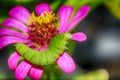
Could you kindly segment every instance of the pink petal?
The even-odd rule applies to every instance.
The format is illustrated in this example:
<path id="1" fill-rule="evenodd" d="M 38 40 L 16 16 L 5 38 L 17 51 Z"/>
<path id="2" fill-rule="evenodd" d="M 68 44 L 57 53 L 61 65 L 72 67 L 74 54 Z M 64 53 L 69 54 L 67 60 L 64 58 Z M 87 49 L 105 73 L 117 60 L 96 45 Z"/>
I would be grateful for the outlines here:
<path id="1" fill-rule="evenodd" d="M 17 6 L 13 8 L 9 11 L 9 15 L 25 23 L 27 23 L 30 15 L 30 13 L 25 7 L 21 6 Z"/>
<path id="2" fill-rule="evenodd" d="M 16 37 L 10 36 L 3 36 L 5 37 L 1 37 L 0 40 L 0 49 L 8 45 L 16 43 L 26 43 L 31 42 L 29 40 Z"/>
<path id="3" fill-rule="evenodd" d="M 82 6 L 77 12 L 73 18 L 70 23 L 66 28 L 67 29 L 63 32 L 68 32 L 79 22 L 87 15 L 90 9 L 90 6 Z"/>
<path id="4" fill-rule="evenodd" d="M 27 46 L 29 47 L 33 45 L 32 43 L 28 43 Z"/>
<path id="5" fill-rule="evenodd" d="M 31 65 L 24 61 L 22 61 L 18 66 L 16 70 L 15 71 L 15 75 L 16 79 L 21 80 L 23 80 L 25 78 L 31 67 Z"/>
<path id="6" fill-rule="evenodd" d="M 72 34 L 72 40 L 81 41 L 85 41 L 87 38 L 85 34 L 81 32 L 76 33 Z"/>
<path id="7" fill-rule="evenodd" d="M 24 24 L 17 20 L 13 18 L 7 18 L 1 25 L 1 26 L 5 26 L 12 27 L 16 28 L 24 32 L 27 32 L 28 30 L 28 29 Z"/>
<path id="8" fill-rule="evenodd" d="M 43 46 L 40 50 L 44 51 L 45 50 L 49 47 L 47 46 Z"/>
<path id="9" fill-rule="evenodd" d="M 0 29 L 0 36 L 5 36 L 6 35 L 19 37 L 24 38 L 26 38 L 27 40 L 28 36 L 14 30 L 9 29 L 5 28 L 1 28 L 3 29 Z"/>
<path id="10" fill-rule="evenodd" d="M 75 64 L 71 56 L 70 56 L 65 52 L 58 58 L 57 63 L 58 65 L 64 72 L 69 73 L 73 72 L 76 68 Z"/>
<path id="11" fill-rule="evenodd" d="M 38 51 L 40 49 L 37 47 L 35 47 L 34 50 Z"/>
<path id="12" fill-rule="evenodd" d="M 42 77 L 43 71 L 41 68 L 38 68 L 32 67 L 29 73 L 29 76 L 35 80 L 38 80 Z"/>
<path id="13" fill-rule="evenodd" d="M 61 33 L 65 30 L 63 29 L 66 29 L 66 25 L 68 24 L 68 21 L 73 11 L 73 7 L 69 6 L 64 6 L 60 7 L 60 8 L 58 12 L 58 14 L 60 18 L 60 22 L 59 33 Z"/>
<path id="14" fill-rule="evenodd" d="M 45 3 L 44 3 L 37 5 L 35 8 L 35 10 L 37 15 L 41 15 L 41 13 L 45 12 L 43 11 L 50 12 L 51 10 L 51 9 L 49 5 Z"/>
<path id="15" fill-rule="evenodd" d="M 9 57 L 8 61 L 8 65 L 11 70 L 15 70 L 17 66 L 18 62 L 20 58 L 19 54 L 16 52 L 15 52 Z"/>

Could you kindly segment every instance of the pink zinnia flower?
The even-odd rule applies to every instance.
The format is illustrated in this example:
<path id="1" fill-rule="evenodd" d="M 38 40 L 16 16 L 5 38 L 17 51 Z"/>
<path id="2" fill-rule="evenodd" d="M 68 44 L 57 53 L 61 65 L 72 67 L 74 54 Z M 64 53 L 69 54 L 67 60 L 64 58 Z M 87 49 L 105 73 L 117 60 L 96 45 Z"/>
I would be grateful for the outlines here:
<path id="1" fill-rule="evenodd" d="M 56 27 L 55 21 L 57 20 L 54 14 L 53 14 L 49 5 L 45 3 L 41 4 L 40 4 L 35 7 L 35 11 L 37 15 L 37 16 L 33 13 L 34 14 L 30 14 L 30 13 L 25 7 L 21 6 L 17 6 L 10 10 L 8 14 L 12 17 L 6 19 L 1 25 L 5 27 L 0 30 L 0 36 L 2 36 L 0 39 L 0 49 L 10 44 L 18 43 L 22 43 L 27 45 L 29 47 L 34 49 L 38 51 L 45 50 L 49 47 L 49 43 L 52 38 L 59 34 L 63 33 L 67 33 L 80 21 L 86 16 L 90 8 L 89 6 L 82 6 L 73 17 L 70 21 L 70 17 L 73 11 L 73 7 L 69 6 L 61 6 L 58 12 L 58 14 L 60 21 L 59 27 Z M 40 79 L 43 73 L 44 66 L 38 66 L 31 63 L 23 58 L 22 62 L 21 59 L 21 55 L 16 51 L 9 57 L 8 62 L 9 68 L 14 71 L 15 71 L 15 75 L 16 79 L 20 79 L 20 80 L 24 79 L 27 75 L 32 78 L 35 79 Z M 63 50 L 63 52 L 56 60 L 56 62 L 61 69 L 62 70 L 67 73 L 71 73 L 72 72 L 76 69 L 75 64 L 71 56 L 68 55 L 66 51 L 65 53 Z M 78 41 L 82 41 L 86 40 L 86 35 L 83 33 L 82 32 L 78 32 L 71 35 L 71 39 L 74 40 Z M 48 18 L 47 16 L 48 14 Z"/>

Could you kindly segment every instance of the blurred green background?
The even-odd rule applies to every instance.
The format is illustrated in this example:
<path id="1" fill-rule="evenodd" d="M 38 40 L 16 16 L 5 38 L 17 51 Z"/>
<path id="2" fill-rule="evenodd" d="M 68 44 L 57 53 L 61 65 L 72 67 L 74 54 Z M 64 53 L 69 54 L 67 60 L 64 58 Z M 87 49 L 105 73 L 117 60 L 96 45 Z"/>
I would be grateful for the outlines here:
<path id="1" fill-rule="evenodd" d="M 0 0 L 0 25 L 4 19 L 8 17 L 9 17 L 8 12 L 10 9 L 17 5 L 22 5 L 26 7 L 31 11 L 29 12 L 33 12 L 36 5 L 42 3 L 49 3 L 53 11 L 57 13 L 57 12 L 61 5 L 66 5 L 73 6 L 74 8 L 74 14 L 81 6 L 85 5 L 89 5 L 91 6 L 91 10 L 90 12 L 83 21 L 79 23 L 73 31 L 73 32 L 77 32 L 80 31 L 86 33 L 87 37 L 87 41 L 81 43 L 79 42 L 71 42 L 71 44 L 67 46 L 70 48 L 71 48 L 68 52 L 73 54 L 71 54 L 76 63 L 77 67 L 77 70 L 74 72 L 70 74 L 60 73 L 62 74 L 57 74 L 54 70 L 51 72 L 56 73 L 51 78 L 51 80 L 59 80 L 57 79 L 66 80 L 120 80 L 120 34 L 120 0 Z M 7 60 L 9 56 L 13 51 L 14 53 L 14 48 L 11 44 L 10 46 L 6 47 L 1 50 L 0 51 L 0 80 L 9 79 L 15 79 L 14 76 L 14 72 L 9 69 L 7 64 Z M 27 76 L 26 80 L 30 79 Z"/>

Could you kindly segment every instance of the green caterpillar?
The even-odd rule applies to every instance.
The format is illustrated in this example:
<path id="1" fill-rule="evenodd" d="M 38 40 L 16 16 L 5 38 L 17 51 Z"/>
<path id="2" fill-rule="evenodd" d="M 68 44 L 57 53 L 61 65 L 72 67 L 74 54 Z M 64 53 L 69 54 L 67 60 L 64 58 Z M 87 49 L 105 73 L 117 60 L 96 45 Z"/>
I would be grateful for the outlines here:
<path id="1" fill-rule="evenodd" d="M 68 42 L 67 43 L 68 39 L 72 38 L 71 37 L 71 34 L 67 33 L 64 33 L 56 35 L 53 39 L 51 39 L 49 46 L 49 48 L 44 51 L 35 51 L 34 49 L 30 48 L 24 44 L 21 44 L 19 43 L 15 45 L 16 49 L 23 58 L 28 61 L 32 63 L 32 64 L 44 66 L 49 65 L 54 63 L 58 57 L 62 54 L 66 47 L 66 45 Z"/>

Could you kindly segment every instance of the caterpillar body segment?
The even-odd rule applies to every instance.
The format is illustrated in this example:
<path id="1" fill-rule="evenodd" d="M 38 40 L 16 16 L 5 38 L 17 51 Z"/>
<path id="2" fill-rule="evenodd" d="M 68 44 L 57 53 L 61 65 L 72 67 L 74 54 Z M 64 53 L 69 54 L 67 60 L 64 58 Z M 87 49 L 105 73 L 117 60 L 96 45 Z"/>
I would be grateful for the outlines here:
<path id="1" fill-rule="evenodd" d="M 58 57 L 62 54 L 66 47 L 66 45 L 68 42 L 67 43 L 68 39 L 72 38 L 71 37 L 71 34 L 67 33 L 61 33 L 63 34 L 59 34 L 52 39 L 51 40 L 49 46 L 46 50 L 42 51 L 37 51 L 31 48 L 30 48 L 24 44 L 19 43 L 17 44 L 16 45 L 16 49 L 23 58 L 28 61 L 32 63 L 33 64 L 37 65 L 46 66 L 54 63 Z"/>

